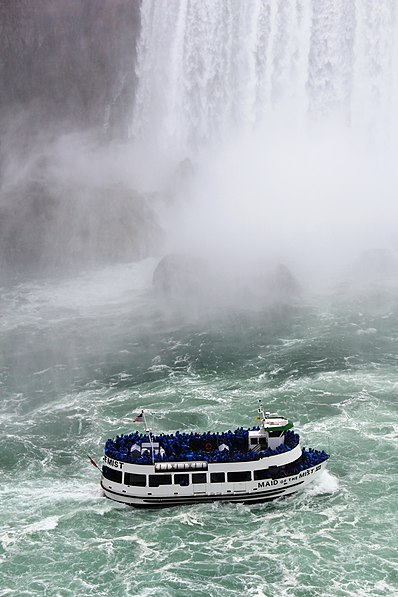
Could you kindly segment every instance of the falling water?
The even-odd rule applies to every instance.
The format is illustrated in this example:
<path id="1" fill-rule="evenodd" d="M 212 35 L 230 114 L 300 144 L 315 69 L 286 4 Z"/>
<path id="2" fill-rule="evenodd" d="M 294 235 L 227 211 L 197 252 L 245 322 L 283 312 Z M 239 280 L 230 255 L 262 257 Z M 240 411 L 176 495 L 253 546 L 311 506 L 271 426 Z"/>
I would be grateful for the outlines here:
<path id="1" fill-rule="evenodd" d="M 139 83 L 131 132 L 136 138 L 150 140 L 183 156 L 207 143 L 224 140 L 232 131 L 250 129 L 264 123 L 265 130 L 280 113 L 291 126 L 305 128 L 312 122 L 327 119 L 341 121 L 373 142 L 397 144 L 397 115 L 396 114 L 398 69 L 398 4 L 392 0 L 348 2 L 344 0 L 287 0 L 280 2 L 273 0 L 225 0 L 218 2 L 210 0 L 144 0 L 142 8 L 142 31 L 139 43 L 137 68 Z"/>
<path id="2" fill-rule="evenodd" d="M 370 1 L 324 0 L 269 0 L 179 1 L 145 0 L 142 5 L 142 27 L 137 56 L 138 85 L 131 135 L 148 150 L 152 161 L 154 153 L 175 161 L 190 157 L 199 171 L 190 211 L 174 215 L 168 236 L 173 239 L 170 250 L 204 254 L 203 235 L 206 229 L 208 259 L 214 261 L 219 251 L 237 261 L 234 247 L 253 244 L 246 259 L 253 262 L 257 255 L 262 263 L 269 254 L 300 268 L 304 262 L 312 279 L 320 263 L 336 272 L 363 251 L 385 243 L 396 248 L 394 222 L 398 214 L 395 205 L 395 161 L 398 151 L 398 124 L 396 106 L 398 102 L 398 4 L 391 0 Z M 374 214 L 376 195 L 381 208 Z M 319 256 L 317 263 L 309 264 L 316 252 Z"/>

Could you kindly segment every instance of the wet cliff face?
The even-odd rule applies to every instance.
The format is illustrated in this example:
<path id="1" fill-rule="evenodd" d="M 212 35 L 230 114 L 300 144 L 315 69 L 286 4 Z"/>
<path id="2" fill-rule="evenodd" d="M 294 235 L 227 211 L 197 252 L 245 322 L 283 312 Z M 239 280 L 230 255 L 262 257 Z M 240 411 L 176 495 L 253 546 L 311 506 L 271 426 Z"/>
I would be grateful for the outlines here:
<path id="1" fill-rule="evenodd" d="M 63 132 L 77 129 L 94 129 L 108 137 L 126 137 L 128 122 L 131 118 L 135 83 L 135 48 L 140 26 L 140 2 L 136 0 L 49 0 L 0 0 L 0 108 L 2 128 L 14 124 L 19 136 L 29 139 L 36 134 L 49 129 L 53 132 Z"/>
<path id="2" fill-rule="evenodd" d="M 150 254 L 161 235 L 150 201 L 134 189 L 133 161 L 126 157 L 128 149 L 119 147 L 127 141 L 134 106 L 136 46 L 140 30 L 140 0 L 0 0 L 0 237 L 0 282 L 9 276 L 67 271 L 81 267 L 138 259 Z M 124 158 L 124 167 L 120 166 L 120 158 Z"/>

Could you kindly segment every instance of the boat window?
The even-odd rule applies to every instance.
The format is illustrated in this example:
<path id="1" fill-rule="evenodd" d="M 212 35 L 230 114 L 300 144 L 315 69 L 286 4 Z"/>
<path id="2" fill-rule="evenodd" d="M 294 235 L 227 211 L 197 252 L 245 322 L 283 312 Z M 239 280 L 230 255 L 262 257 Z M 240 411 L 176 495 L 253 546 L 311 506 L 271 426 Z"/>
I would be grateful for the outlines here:
<path id="1" fill-rule="evenodd" d="M 126 472 L 124 476 L 124 483 L 127 485 L 139 486 L 144 487 L 146 486 L 146 475 L 140 474 L 128 473 Z"/>
<path id="2" fill-rule="evenodd" d="M 102 468 L 102 472 L 104 477 L 109 480 L 118 483 L 122 483 L 122 471 L 116 470 L 113 469 L 104 465 Z"/>
<path id="3" fill-rule="evenodd" d="M 269 469 L 263 469 L 261 470 L 255 470 L 254 473 L 254 480 L 261 480 L 270 477 Z"/>
<path id="4" fill-rule="evenodd" d="M 193 473 L 192 476 L 192 483 L 196 484 L 205 483 L 207 482 L 207 477 L 206 473 Z"/>
<path id="5" fill-rule="evenodd" d="M 163 485 L 169 485 L 172 483 L 171 474 L 166 474 L 168 475 L 149 475 L 149 486 L 152 487 L 157 487 Z"/>
<path id="6" fill-rule="evenodd" d="M 251 443 L 252 444 L 258 444 L 258 438 L 256 437 L 254 437 L 250 439 Z"/>
<path id="7" fill-rule="evenodd" d="M 224 482 L 225 480 L 225 476 L 224 472 L 217 472 L 215 473 L 211 473 L 210 478 L 211 476 L 211 482 L 213 483 L 217 483 Z"/>
<path id="8" fill-rule="evenodd" d="M 227 473 L 227 477 L 229 482 L 236 482 L 251 481 L 251 472 L 249 471 L 237 471 L 235 472 L 231 472 Z"/>
<path id="9" fill-rule="evenodd" d="M 174 483 L 179 485 L 182 486 L 188 486 L 189 484 L 189 474 L 175 474 L 174 477 Z"/>

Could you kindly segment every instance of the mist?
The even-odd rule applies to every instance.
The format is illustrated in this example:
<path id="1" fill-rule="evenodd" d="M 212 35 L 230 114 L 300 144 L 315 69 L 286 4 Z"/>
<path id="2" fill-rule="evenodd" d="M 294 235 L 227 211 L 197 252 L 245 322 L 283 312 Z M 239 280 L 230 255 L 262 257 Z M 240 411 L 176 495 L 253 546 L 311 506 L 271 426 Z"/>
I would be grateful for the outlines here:
<path id="1" fill-rule="evenodd" d="M 144 26 L 137 49 L 138 84 L 132 130 L 145 151 L 151 146 L 161 158 L 192 161 L 190 184 L 176 193 L 175 203 L 164 219 L 167 252 L 201 257 L 209 269 L 212 290 L 219 284 L 221 296 L 237 292 L 243 306 L 250 293 L 259 289 L 259 305 L 264 304 L 274 271 L 282 264 L 292 272 L 305 292 L 334 289 L 341 283 L 357 284 L 356 267 L 377 253 L 380 260 L 395 262 L 393 277 L 397 283 L 396 195 L 398 183 L 395 164 L 398 153 L 397 119 L 395 114 L 397 49 L 395 8 L 383 2 L 379 12 L 364 4 L 335 3 L 287 2 L 280 6 L 273 2 L 221 3 L 215 9 L 211 2 L 185 4 L 170 1 L 167 19 L 158 3 L 147 1 L 142 8 Z M 374 282 L 374 267 L 369 269 L 369 286 Z"/>
<path id="2" fill-rule="evenodd" d="M 221 150 L 212 150 L 198 159 L 196 176 L 192 184 L 192 195 L 169 225 L 170 244 L 174 251 L 192 252 L 203 257 L 222 271 L 227 270 L 239 277 L 256 275 L 280 262 L 288 264 L 305 284 L 317 287 L 344 279 L 355 260 L 365 251 L 376 247 L 396 252 L 397 178 L 393 154 L 382 155 L 354 139 L 349 129 L 323 126 L 315 128 L 307 135 L 296 134 L 281 126 L 276 131 L 262 130 L 240 136 Z"/>
<path id="3" fill-rule="evenodd" d="M 36 78 L 19 81 L 18 103 L 10 91 L 3 98 L 0 202 L 1 218 L 1 276 L 2 280 L 36 276 L 66 276 L 95 268 L 153 258 L 155 266 L 167 255 L 181 255 L 189 264 L 181 264 L 182 274 L 200 262 L 194 295 L 196 300 L 223 304 L 229 296 L 242 306 L 251 299 L 260 306 L 266 303 L 281 267 L 286 268 L 304 293 L 331 288 L 354 277 L 353 269 L 376 250 L 392 261 L 397 260 L 396 216 L 398 137 L 392 99 L 396 91 L 393 67 L 396 60 L 394 28 L 383 21 L 378 21 L 363 7 L 346 7 L 347 29 L 342 32 L 339 13 L 307 3 L 292 4 L 288 10 L 255 2 L 232 6 L 227 2 L 212 11 L 209 4 L 170 2 L 166 20 L 161 3 L 143 2 L 141 8 L 128 0 L 120 0 L 114 10 L 106 3 L 97 15 L 94 5 L 75 3 L 56 11 L 56 4 L 43 0 L 39 10 L 27 14 L 19 4 L 10 12 L 5 31 L 16 32 L 20 41 L 28 35 Z M 7 55 L 16 68 L 28 68 L 26 51 L 15 46 Z M 68 62 L 82 59 L 79 71 L 65 77 Z M 118 40 L 103 26 L 109 18 L 116 29 L 123 22 Z M 64 24 L 64 48 L 56 49 L 58 25 Z M 379 41 L 383 46 L 376 66 L 371 47 Z M 103 70 L 98 70 L 94 57 L 98 45 Z M 80 17 L 82 31 L 75 33 L 72 26 Z M 8 67 L 9 82 L 16 82 L 16 75 Z M 45 35 L 43 49 L 37 41 L 40 34 Z M 57 99 L 65 92 L 64 106 Z M 50 49 L 59 61 L 50 60 Z M 278 35 L 283 31 L 287 44 Z"/>

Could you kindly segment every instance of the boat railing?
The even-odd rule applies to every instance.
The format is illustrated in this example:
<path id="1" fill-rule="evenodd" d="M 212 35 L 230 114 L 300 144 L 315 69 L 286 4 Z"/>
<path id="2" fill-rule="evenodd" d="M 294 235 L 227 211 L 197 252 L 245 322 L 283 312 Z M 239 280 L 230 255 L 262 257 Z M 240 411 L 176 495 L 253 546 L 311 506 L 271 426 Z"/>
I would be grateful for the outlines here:
<path id="1" fill-rule="evenodd" d="M 266 457 L 289 452 L 299 444 L 299 435 L 291 431 L 286 431 L 284 443 L 274 449 L 268 448 L 257 452 L 247 448 L 248 430 L 239 429 L 237 434 L 239 438 L 243 435 L 247 443 L 234 442 L 236 432 L 227 432 L 227 434 L 203 434 L 202 436 L 190 434 L 180 434 L 165 436 L 155 436 L 154 441 L 162 448 L 155 451 L 148 447 L 147 437 L 134 434 L 127 436 L 117 436 L 114 440 L 108 439 L 105 446 L 105 454 L 109 457 L 123 462 L 148 465 L 154 463 L 193 462 L 198 461 L 215 463 L 240 462 L 256 460 Z M 141 453 L 138 452 L 136 446 L 141 446 Z M 194 445 L 204 448 L 194 450 Z M 131 451 L 134 446 L 134 459 Z"/>

